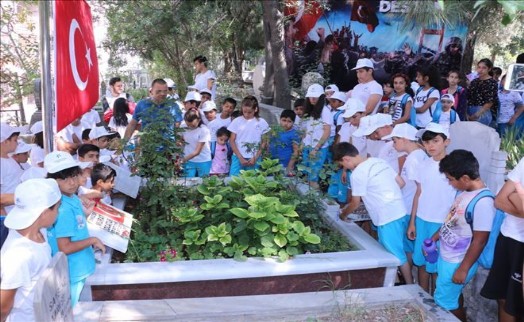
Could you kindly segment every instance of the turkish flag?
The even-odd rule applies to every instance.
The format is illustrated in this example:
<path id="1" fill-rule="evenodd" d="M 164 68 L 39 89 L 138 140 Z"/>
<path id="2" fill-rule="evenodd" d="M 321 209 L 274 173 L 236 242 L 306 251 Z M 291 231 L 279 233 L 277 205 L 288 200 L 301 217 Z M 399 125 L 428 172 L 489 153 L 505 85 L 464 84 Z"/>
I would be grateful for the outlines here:
<path id="1" fill-rule="evenodd" d="M 300 1 L 292 0 L 286 0 L 286 5 L 284 9 L 284 15 L 294 17 L 294 27 L 296 28 L 296 32 L 293 38 L 296 40 L 302 41 L 316 24 L 324 12 L 320 4 L 317 0 L 304 0 Z"/>
<path id="2" fill-rule="evenodd" d="M 99 98 L 99 83 L 98 62 L 92 24 L 91 8 L 85 0 L 55 0 L 55 18 L 56 46 L 55 50 L 56 56 L 55 62 L 56 66 L 56 102 L 57 132 L 71 123 L 74 119 L 78 118 L 95 106 Z"/>

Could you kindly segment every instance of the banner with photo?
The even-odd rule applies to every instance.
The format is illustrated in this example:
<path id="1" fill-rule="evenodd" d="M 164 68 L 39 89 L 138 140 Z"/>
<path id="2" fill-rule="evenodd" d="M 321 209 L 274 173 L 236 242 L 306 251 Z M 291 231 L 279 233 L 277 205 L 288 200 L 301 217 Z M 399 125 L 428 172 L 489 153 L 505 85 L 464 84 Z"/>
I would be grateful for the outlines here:
<path id="1" fill-rule="evenodd" d="M 330 10 L 323 10 L 316 0 L 306 0 L 300 1 L 288 0 L 285 12 L 287 19 L 285 25 L 285 49 L 290 79 L 300 79 L 307 72 L 320 72 L 326 81 L 336 84 L 342 92 L 352 89 L 357 83 L 356 73 L 351 70 L 359 58 L 370 58 L 375 64 L 375 79 L 380 82 L 387 80 L 397 72 L 406 73 L 413 81 L 418 67 L 430 64 L 437 66 L 444 78 L 450 69 L 460 69 L 460 65 L 467 32 L 467 24 L 436 28 L 429 26 L 412 25 L 406 30 L 401 29 L 404 19 L 405 8 L 396 1 L 378 0 L 327 0 Z"/>

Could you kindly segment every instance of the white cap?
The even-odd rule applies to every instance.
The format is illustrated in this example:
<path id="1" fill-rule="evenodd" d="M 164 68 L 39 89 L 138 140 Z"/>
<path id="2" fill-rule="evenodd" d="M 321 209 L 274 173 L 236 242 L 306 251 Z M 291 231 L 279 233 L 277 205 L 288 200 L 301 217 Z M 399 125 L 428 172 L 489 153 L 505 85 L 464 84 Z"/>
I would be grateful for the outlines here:
<path id="1" fill-rule="evenodd" d="M 353 134 L 354 136 L 359 137 L 370 135 L 372 133 L 377 129 L 384 126 L 391 125 L 392 123 L 392 117 L 388 114 L 380 113 L 376 114 L 363 117 L 360 121 L 359 127 Z"/>
<path id="2" fill-rule="evenodd" d="M 305 97 L 308 98 L 308 97 L 317 98 L 324 94 L 324 90 L 322 86 L 319 84 L 311 84 L 308 89 Z"/>
<path id="3" fill-rule="evenodd" d="M 374 65 L 372 61 L 370 59 L 366 58 L 360 58 L 362 59 L 358 59 L 356 66 L 351 70 L 355 70 L 363 68 L 369 68 L 374 69 Z"/>
<path id="4" fill-rule="evenodd" d="M 24 182 L 30 179 L 45 179 L 47 175 L 47 171 L 43 168 L 41 167 L 33 166 L 24 171 L 20 178 L 20 182 Z"/>
<path id="5" fill-rule="evenodd" d="M 344 115 L 343 113 L 343 118 L 349 118 L 351 117 L 358 112 L 365 112 L 366 110 L 364 103 L 358 99 L 353 98 L 349 98 L 343 106 L 345 110 Z"/>
<path id="6" fill-rule="evenodd" d="M 25 153 L 31 151 L 33 145 L 27 144 L 23 141 L 22 140 L 18 140 L 18 144 L 16 150 L 12 153 L 13 155 L 16 154 Z"/>
<path id="7" fill-rule="evenodd" d="M 110 136 L 111 134 L 111 133 L 107 131 L 107 129 L 103 126 L 98 126 L 100 127 L 96 127 L 92 128 L 89 134 L 89 139 L 94 140 L 92 139 L 97 139 L 104 136 Z"/>
<path id="8" fill-rule="evenodd" d="M 346 102 L 347 98 L 346 99 L 346 94 L 342 92 L 337 91 L 333 93 L 329 99 L 336 99 L 344 103 Z"/>
<path id="9" fill-rule="evenodd" d="M 427 131 L 429 131 L 435 133 L 439 133 L 444 134 L 448 139 L 449 137 L 449 131 L 439 124 L 438 123 L 430 122 L 426 127 L 426 128 L 419 130 L 416 135 L 418 138 L 422 138 L 423 134 Z"/>
<path id="10" fill-rule="evenodd" d="M 202 94 L 206 93 L 207 94 L 211 96 L 212 96 L 212 93 L 209 89 L 205 88 L 201 90 L 200 89 L 199 93 Z"/>
<path id="11" fill-rule="evenodd" d="M 198 91 L 198 88 L 196 87 L 196 83 L 195 85 L 189 85 L 187 88 L 188 91 Z"/>
<path id="12" fill-rule="evenodd" d="M 201 100 L 201 95 L 197 92 L 191 91 L 187 93 L 185 98 L 184 101 L 185 102 L 191 101 L 192 100 L 200 102 Z"/>
<path id="13" fill-rule="evenodd" d="M 441 101 L 444 100 L 448 100 L 452 102 L 453 105 L 455 102 L 454 96 L 450 94 L 443 94 L 441 97 Z"/>
<path id="14" fill-rule="evenodd" d="M 334 84 L 329 84 L 331 85 L 326 86 L 325 91 L 328 92 L 326 91 L 331 91 L 338 92 L 339 90 L 338 86 Z"/>
<path id="15" fill-rule="evenodd" d="M 45 210 L 54 205 L 60 200 L 62 195 L 55 179 L 31 179 L 19 184 L 16 188 L 14 194 L 15 202 L 15 206 L 8 214 L 4 222 L 6 227 L 18 230 L 27 228 L 33 224 Z"/>
<path id="16" fill-rule="evenodd" d="M 389 140 L 393 138 L 394 137 L 403 138 L 407 139 L 411 141 L 417 141 L 417 136 L 416 138 L 417 130 L 414 126 L 413 126 L 407 123 L 401 123 L 396 125 L 393 129 L 391 134 L 383 137 L 382 136 L 381 140 Z"/>
<path id="17" fill-rule="evenodd" d="M 92 164 L 89 162 L 79 162 L 74 160 L 72 156 L 68 153 L 61 151 L 53 151 L 47 155 L 44 159 L 44 167 L 48 173 L 56 173 L 65 169 L 66 169 L 78 166 L 78 167 L 85 168 Z"/>
<path id="18" fill-rule="evenodd" d="M 0 124 L 0 143 L 5 141 L 6 140 L 13 134 L 18 132 L 18 133 L 22 134 L 26 132 L 27 130 L 27 126 L 17 127 L 10 126 L 9 124 L 3 122 L 1 123 Z"/>
<path id="19" fill-rule="evenodd" d="M 176 86 L 173 80 L 169 78 L 165 78 L 164 80 L 167 84 L 168 88 L 171 88 L 176 87 Z"/>
<path id="20" fill-rule="evenodd" d="M 201 108 L 202 111 L 205 112 L 209 112 L 213 110 L 217 110 L 216 104 L 212 101 L 208 101 L 204 102 Z"/>
<path id="21" fill-rule="evenodd" d="M 42 132 L 43 132 L 43 125 L 42 121 L 37 121 L 31 126 L 30 131 L 32 134 L 36 134 Z"/>

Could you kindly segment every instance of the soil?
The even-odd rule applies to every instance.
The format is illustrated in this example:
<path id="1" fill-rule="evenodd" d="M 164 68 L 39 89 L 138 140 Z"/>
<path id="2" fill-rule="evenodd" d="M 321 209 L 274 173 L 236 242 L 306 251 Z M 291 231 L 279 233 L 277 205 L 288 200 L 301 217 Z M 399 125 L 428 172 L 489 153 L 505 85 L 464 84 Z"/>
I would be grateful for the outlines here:
<path id="1" fill-rule="evenodd" d="M 425 321 L 424 316 L 421 309 L 414 305 L 407 303 L 405 304 L 389 305 L 368 307 L 368 308 L 358 305 L 353 305 L 344 307 L 329 315 L 321 315 L 314 317 L 309 317 L 303 320 L 289 320 L 287 321 L 308 322 L 347 322 L 351 321 L 358 322 L 364 321 L 383 322 L 397 321 L 408 322 L 421 322 Z"/>

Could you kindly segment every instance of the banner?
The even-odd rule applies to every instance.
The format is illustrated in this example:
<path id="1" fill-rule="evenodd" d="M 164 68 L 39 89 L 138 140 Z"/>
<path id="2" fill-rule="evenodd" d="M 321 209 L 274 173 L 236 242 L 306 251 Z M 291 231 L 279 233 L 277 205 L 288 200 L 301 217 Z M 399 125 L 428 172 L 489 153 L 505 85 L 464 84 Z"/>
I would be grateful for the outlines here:
<path id="1" fill-rule="evenodd" d="M 394 74 L 400 72 L 405 73 L 414 81 L 417 68 L 433 63 L 445 78 L 449 69 L 460 69 L 467 28 L 465 23 L 451 27 L 447 26 L 441 27 L 413 25 L 405 30 L 400 28 L 404 20 L 405 4 L 386 0 L 327 0 L 329 10 L 319 11 L 313 0 L 304 1 L 286 0 L 288 20 L 285 25 L 285 50 L 290 78 L 300 80 L 306 72 L 319 72 L 327 82 L 336 84 L 342 92 L 350 90 L 357 84 L 356 72 L 351 71 L 359 58 L 370 58 L 374 63 L 374 77 L 379 83 L 388 80 Z M 303 23 L 301 19 L 307 19 L 307 23 Z"/>
<path id="2" fill-rule="evenodd" d="M 93 32 L 91 11 L 87 2 L 83 0 L 55 0 L 55 37 L 56 45 L 55 49 L 56 57 L 55 61 L 56 69 L 56 104 L 57 132 L 71 123 L 75 119 L 80 117 L 97 103 L 99 96 L 99 82 L 98 63 Z"/>

